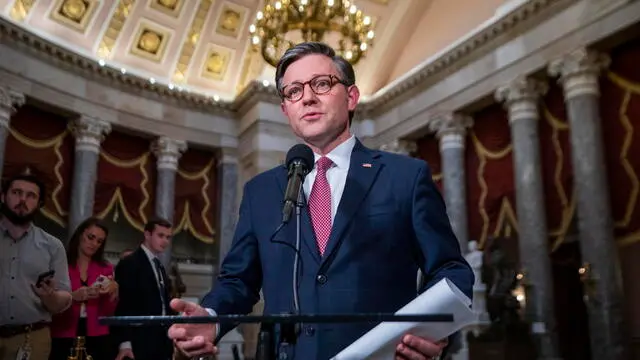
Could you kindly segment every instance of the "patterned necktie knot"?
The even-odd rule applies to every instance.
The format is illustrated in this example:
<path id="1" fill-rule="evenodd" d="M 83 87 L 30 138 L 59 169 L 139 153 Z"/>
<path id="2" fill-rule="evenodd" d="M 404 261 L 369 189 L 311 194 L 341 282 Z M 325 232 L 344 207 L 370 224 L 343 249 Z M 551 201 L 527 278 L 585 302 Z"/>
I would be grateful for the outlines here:
<path id="1" fill-rule="evenodd" d="M 326 173 L 327 170 L 333 165 L 333 161 L 327 157 L 320 157 L 316 163 L 317 171 L 320 173 Z"/>

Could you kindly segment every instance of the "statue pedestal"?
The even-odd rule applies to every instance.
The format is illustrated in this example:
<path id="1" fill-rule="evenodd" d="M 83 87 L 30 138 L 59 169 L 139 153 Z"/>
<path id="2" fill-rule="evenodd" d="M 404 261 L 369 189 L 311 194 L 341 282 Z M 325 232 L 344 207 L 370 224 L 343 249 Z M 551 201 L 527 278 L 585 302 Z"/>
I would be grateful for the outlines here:
<path id="1" fill-rule="evenodd" d="M 477 336 L 490 325 L 489 315 L 487 311 L 486 302 L 486 286 L 482 281 L 482 267 L 483 265 L 482 252 L 477 249 L 477 241 L 470 241 L 468 245 L 469 252 L 465 257 L 474 272 L 475 280 L 473 288 L 473 296 L 472 307 L 475 317 L 473 322 L 468 326 L 462 330 L 461 342 L 457 350 L 452 353 L 452 360 L 470 360 L 470 355 L 468 339 L 469 335 L 473 335 Z"/>

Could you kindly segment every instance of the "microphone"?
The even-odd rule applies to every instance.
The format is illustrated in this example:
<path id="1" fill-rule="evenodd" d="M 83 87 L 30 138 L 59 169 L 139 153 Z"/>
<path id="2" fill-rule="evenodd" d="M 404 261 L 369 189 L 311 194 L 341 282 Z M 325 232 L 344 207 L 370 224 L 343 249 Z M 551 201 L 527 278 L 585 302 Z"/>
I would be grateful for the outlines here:
<path id="1" fill-rule="evenodd" d="M 287 223 L 291 218 L 294 208 L 298 201 L 301 188 L 304 179 L 314 166 L 314 154 L 309 146 L 302 144 L 296 144 L 288 152 L 286 158 L 286 165 L 288 169 L 288 183 L 285 191 L 282 224 Z"/>

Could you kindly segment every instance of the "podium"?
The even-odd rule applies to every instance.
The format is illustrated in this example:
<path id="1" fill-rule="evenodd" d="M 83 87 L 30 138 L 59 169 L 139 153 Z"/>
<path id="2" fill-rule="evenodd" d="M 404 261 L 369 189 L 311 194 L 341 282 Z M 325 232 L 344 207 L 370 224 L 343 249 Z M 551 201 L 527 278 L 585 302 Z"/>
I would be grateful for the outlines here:
<path id="1" fill-rule="evenodd" d="M 104 325 L 134 327 L 165 326 L 176 324 L 209 324 L 220 323 L 237 325 L 241 323 L 261 323 L 256 360 L 274 360 L 279 359 L 279 352 L 283 344 L 295 344 L 301 325 L 307 323 L 371 323 L 372 327 L 382 322 L 453 322 L 455 317 L 451 314 L 436 314 L 420 315 L 404 314 L 400 315 L 383 313 L 360 313 L 356 314 L 282 314 L 260 315 L 227 315 L 190 317 L 184 316 L 125 316 L 103 317 L 98 320 Z"/>

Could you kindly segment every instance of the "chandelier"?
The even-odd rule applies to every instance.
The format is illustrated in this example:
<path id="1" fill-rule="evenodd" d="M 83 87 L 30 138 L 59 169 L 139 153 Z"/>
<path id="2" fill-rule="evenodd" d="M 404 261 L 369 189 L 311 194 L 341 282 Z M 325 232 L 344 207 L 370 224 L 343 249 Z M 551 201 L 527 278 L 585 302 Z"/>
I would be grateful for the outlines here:
<path id="1" fill-rule="evenodd" d="M 249 29 L 253 46 L 260 51 L 262 56 L 266 62 L 275 67 L 286 50 L 300 42 L 315 41 L 322 41 L 331 44 L 339 54 L 352 64 L 356 64 L 365 54 L 372 43 L 375 34 L 372 28 L 372 20 L 348 0 L 266 0 L 266 4 L 263 10 L 257 13 L 255 23 L 251 25 Z"/>

